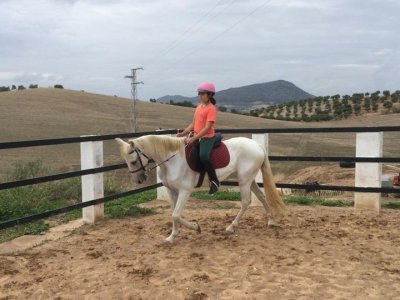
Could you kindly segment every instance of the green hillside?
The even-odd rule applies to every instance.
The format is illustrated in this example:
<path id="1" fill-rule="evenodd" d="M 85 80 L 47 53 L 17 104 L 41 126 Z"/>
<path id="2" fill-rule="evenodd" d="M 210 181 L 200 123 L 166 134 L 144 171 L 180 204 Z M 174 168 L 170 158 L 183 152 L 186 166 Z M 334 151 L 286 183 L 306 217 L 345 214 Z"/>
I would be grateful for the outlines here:
<path id="1" fill-rule="evenodd" d="M 339 94 L 331 96 L 315 97 L 299 101 L 292 101 L 264 108 L 254 109 L 250 111 L 250 115 L 270 119 L 292 121 L 298 121 L 311 122 L 320 121 L 339 120 L 346 119 L 353 116 L 359 116 L 367 114 L 381 114 L 400 113 L 400 89 L 391 94 L 387 89 L 382 94 L 378 91 L 371 93 L 355 93 L 351 96 L 345 95 L 341 97 Z"/>

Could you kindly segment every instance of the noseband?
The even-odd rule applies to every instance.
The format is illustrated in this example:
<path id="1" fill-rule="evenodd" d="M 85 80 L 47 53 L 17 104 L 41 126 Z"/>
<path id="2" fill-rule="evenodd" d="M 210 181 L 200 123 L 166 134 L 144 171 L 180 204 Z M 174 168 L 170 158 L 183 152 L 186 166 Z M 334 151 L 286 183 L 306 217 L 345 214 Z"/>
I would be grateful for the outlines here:
<path id="1" fill-rule="evenodd" d="M 129 173 L 136 173 L 142 170 L 145 171 L 146 171 L 146 168 L 151 160 L 147 155 L 143 153 L 140 149 L 137 148 L 133 151 L 137 153 L 138 159 L 140 164 L 140 168 L 132 171 L 129 171 Z M 147 165 L 145 166 L 144 166 L 141 158 L 141 154 L 142 155 L 148 159 Z"/>

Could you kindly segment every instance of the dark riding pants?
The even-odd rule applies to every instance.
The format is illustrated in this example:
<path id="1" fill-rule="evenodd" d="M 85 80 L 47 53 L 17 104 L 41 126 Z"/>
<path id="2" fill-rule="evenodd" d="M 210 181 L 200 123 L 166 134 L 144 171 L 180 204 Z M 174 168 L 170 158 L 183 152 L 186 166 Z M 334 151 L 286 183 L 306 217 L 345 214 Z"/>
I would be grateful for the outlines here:
<path id="1" fill-rule="evenodd" d="M 200 149 L 199 154 L 200 160 L 203 165 L 209 162 L 210 156 L 212 150 L 216 140 L 217 140 L 217 137 L 215 135 L 214 137 L 208 138 L 201 138 L 200 141 Z"/>

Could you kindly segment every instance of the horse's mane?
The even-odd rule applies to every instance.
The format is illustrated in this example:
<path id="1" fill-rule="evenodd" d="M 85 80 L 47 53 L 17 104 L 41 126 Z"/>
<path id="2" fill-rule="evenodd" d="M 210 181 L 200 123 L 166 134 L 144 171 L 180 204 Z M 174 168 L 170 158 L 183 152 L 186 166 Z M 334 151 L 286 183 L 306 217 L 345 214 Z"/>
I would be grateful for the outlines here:
<path id="1" fill-rule="evenodd" d="M 183 149 L 182 145 L 183 141 L 183 138 L 172 137 L 168 136 L 152 135 L 146 135 L 148 136 L 143 136 L 136 139 L 132 140 L 135 144 L 139 145 L 139 148 L 148 156 L 152 158 L 157 157 L 161 158 L 166 156 L 170 153 L 178 150 L 180 154 L 183 155 Z"/>

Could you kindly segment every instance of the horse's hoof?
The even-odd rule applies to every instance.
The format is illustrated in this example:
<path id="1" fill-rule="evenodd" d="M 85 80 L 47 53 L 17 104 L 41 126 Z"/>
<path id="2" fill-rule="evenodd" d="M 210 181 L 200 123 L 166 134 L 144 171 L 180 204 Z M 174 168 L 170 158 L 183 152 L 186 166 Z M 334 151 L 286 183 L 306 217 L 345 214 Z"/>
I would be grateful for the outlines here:
<path id="1" fill-rule="evenodd" d="M 167 241 L 166 239 L 164 240 L 163 240 L 159 242 L 156 243 L 156 247 L 161 248 L 168 248 L 173 246 L 173 242 Z"/>
<path id="2" fill-rule="evenodd" d="M 272 220 L 268 220 L 267 226 L 273 228 L 278 228 L 282 227 L 280 224 Z"/>
<path id="3" fill-rule="evenodd" d="M 163 242 L 164 245 L 172 245 L 173 244 L 173 240 L 168 238 L 166 238 Z"/>
<path id="4" fill-rule="evenodd" d="M 228 228 L 222 233 L 225 235 L 230 235 L 234 234 L 234 229 Z"/>

